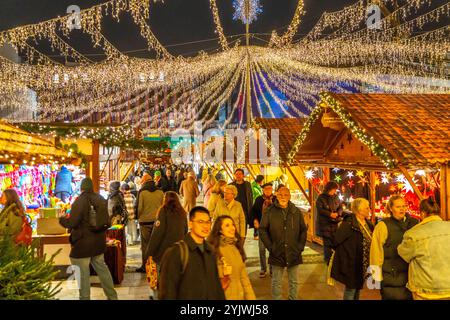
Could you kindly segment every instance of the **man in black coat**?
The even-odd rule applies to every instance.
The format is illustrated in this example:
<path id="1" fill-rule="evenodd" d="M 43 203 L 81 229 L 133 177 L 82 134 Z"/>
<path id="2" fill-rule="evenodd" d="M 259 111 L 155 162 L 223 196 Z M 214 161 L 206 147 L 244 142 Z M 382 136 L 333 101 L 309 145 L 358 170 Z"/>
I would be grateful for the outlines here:
<path id="1" fill-rule="evenodd" d="M 177 181 L 174 176 L 172 171 L 169 167 L 166 171 L 166 177 L 168 184 L 167 192 L 168 191 L 172 191 L 178 193 L 177 182 Z"/>
<path id="2" fill-rule="evenodd" d="M 189 227 L 192 231 L 187 234 L 184 240 L 167 249 L 162 258 L 161 267 L 159 293 L 159 299 L 164 300 L 225 300 L 225 296 L 221 284 L 218 273 L 216 257 L 212 249 L 204 239 L 209 235 L 211 227 L 211 220 L 208 209 L 201 207 L 194 207 L 189 214 Z"/>
<path id="3" fill-rule="evenodd" d="M 273 187 L 271 183 L 267 183 L 262 186 L 263 195 L 256 198 L 251 210 L 251 218 L 253 221 L 255 229 L 259 229 L 261 222 L 263 213 L 269 206 L 273 204 L 276 198 L 273 194 Z M 261 269 L 260 274 L 260 278 L 266 277 L 267 273 L 266 253 L 266 249 L 260 237 L 258 242 L 259 249 L 260 265 Z"/>
<path id="4" fill-rule="evenodd" d="M 289 283 L 289 299 L 293 300 L 297 299 L 298 283 L 298 265 L 302 263 L 302 253 L 306 244 L 307 228 L 302 214 L 298 208 L 290 201 L 291 196 L 290 191 L 286 186 L 279 189 L 275 203 L 268 207 L 263 215 L 259 230 L 261 240 L 269 251 L 269 263 L 272 267 L 273 272 L 272 281 L 272 295 L 274 300 L 281 300 L 281 287 L 284 270 L 287 267 Z"/>
<path id="5" fill-rule="evenodd" d="M 319 235 L 323 238 L 324 259 L 328 266 L 332 253 L 331 247 L 332 245 L 332 239 L 342 218 L 343 209 L 336 192 L 339 187 L 336 182 L 331 181 L 326 184 L 322 194 L 319 195 L 316 202 L 316 207 L 318 216 L 319 228 Z"/>
<path id="6" fill-rule="evenodd" d="M 63 227 L 71 229 L 70 241 L 71 245 L 70 259 L 72 264 L 77 267 L 73 272 L 80 272 L 80 279 L 79 288 L 80 300 L 90 300 L 90 270 L 89 265 L 92 265 L 98 276 L 105 294 L 109 300 L 118 300 L 117 293 L 114 288 L 113 280 L 110 272 L 104 260 L 104 254 L 106 250 L 106 230 L 95 232 L 90 231 L 89 224 L 89 212 L 92 205 L 97 212 L 104 211 L 106 215 L 107 207 L 107 201 L 93 190 L 93 181 L 88 177 L 81 182 L 81 195 L 76 199 L 71 208 L 70 217 L 60 217 L 60 223 Z"/>
<path id="7" fill-rule="evenodd" d="M 235 200 L 239 201 L 241 203 L 245 216 L 246 220 L 246 224 L 251 228 L 253 228 L 253 222 L 250 216 L 251 209 L 253 204 L 253 200 L 252 189 L 250 182 L 244 180 L 244 170 L 239 168 L 235 170 L 235 181 L 230 184 L 236 186 L 238 193 Z"/>

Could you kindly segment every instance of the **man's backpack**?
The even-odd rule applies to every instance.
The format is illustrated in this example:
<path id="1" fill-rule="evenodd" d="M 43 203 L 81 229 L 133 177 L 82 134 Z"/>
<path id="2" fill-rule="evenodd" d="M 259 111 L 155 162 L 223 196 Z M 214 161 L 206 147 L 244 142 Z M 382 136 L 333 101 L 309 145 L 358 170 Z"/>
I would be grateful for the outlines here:
<path id="1" fill-rule="evenodd" d="M 88 216 L 89 228 L 90 231 L 96 233 L 106 231 L 110 226 L 110 222 L 107 205 L 107 201 L 103 199 L 99 203 L 96 208 L 92 203 L 91 198 L 87 197 L 89 205 L 89 212 Z"/>

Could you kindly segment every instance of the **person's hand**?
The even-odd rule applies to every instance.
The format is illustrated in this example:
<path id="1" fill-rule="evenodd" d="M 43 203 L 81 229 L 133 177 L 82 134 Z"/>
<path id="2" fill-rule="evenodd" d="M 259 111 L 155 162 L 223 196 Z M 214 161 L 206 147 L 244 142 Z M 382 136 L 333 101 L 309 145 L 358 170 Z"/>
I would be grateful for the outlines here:
<path id="1" fill-rule="evenodd" d="M 339 216 L 338 215 L 337 213 L 333 213 L 329 216 L 333 219 L 335 219 Z"/>

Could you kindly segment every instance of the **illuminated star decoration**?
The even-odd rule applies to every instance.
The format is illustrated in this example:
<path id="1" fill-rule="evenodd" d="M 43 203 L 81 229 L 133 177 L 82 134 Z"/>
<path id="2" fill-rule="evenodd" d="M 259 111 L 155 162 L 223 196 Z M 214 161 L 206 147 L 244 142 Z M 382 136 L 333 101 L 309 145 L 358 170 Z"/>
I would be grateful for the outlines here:
<path id="1" fill-rule="evenodd" d="M 415 174 L 421 176 L 426 176 L 426 174 L 425 170 L 417 170 Z"/>
<path id="2" fill-rule="evenodd" d="M 259 0 L 234 0 L 233 5 L 234 10 L 235 8 L 235 12 L 233 18 L 235 20 L 240 20 L 245 24 L 249 23 L 250 24 L 256 20 L 258 15 L 262 12 L 262 7 Z M 246 13 L 246 8 L 247 2 L 249 7 L 248 10 L 248 16 Z"/>
<path id="3" fill-rule="evenodd" d="M 344 199 L 344 197 L 341 193 L 338 197 L 340 201 L 343 201 Z"/>
<path id="4" fill-rule="evenodd" d="M 389 178 L 387 174 L 388 173 L 382 173 L 381 178 L 381 182 L 384 184 L 389 184 Z"/>
<path id="5" fill-rule="evenodd" d="M 349 188 L 350 186 L 350 188 L 354 187 L 354 181 L 353 180 L 349 180 L 347 184 Z"/>
<path id="6" fill-rule="evenodd" d="M 361 177 L 363 177 L 364 176 L 364 172 L 360 170 L 358 170 L 356 174 L 356 176 Z"/>
<path id="7" fill-rule="evenodd" d="M 347 178 L 350 179 L 351 179 L 355 176 L 354 175 L 353 171 L 349 171 L 347 174 Z"/>
<path id="8" fill-rule="evenodd" d="M 367 182 L 367 181 L 366 177 L 360 177 L 360 181 L 359 179 L 358 183 L 361 183 L 363 187 L 364 187 Z"/>
<path id="9" fill-rule="evenodd" d="M 397 189 L 396 185 L 392 185 L 389 189 L 389 190 L 391 193 L 395 193 L 397 190 Z"/>
<path id="10" fill-rule="evenodd" d="M 411 193 L 413 192 L 413 188 L 409 182 L 409 181 L 406 180 L 404 183 L 404 187 L 403 187 L 402 191 L 406 193 L 411 192 Z M 413 183 L 417 185 L 418 180 L 414 178 L 413 179 Z"/>
<path id="11" fill-rule="evenodd" d="M 306 171 L 305 175 L 306 179 L 311 180 L 314 178 L 314 172 L 313 170 L 310 170 Z"/>
<path id="12" fill-rule="evenodd" d="M 375 186 L 379 186 L 381 182 L 380 179 L 381 178 L 377 175 L 376 175 L 375 180 Z"/>
<path id="13" fill-rule="evenodd" d="M 335 168 L 331 171 L 335 172 L 333 173 L 337 173 L 341 170 L 339 168 Z"/>
<path id="14" fill-rule="evenodd" d="M 336 175 L 334 180 L 339 183 L 342 179 L 340 175 Z"/>

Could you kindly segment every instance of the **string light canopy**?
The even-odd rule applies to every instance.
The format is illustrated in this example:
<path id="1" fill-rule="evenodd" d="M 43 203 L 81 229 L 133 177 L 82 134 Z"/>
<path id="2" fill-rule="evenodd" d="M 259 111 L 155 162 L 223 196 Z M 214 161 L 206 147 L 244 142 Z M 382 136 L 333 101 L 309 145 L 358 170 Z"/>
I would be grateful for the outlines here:
<path id="1" fill-rule="evenodd" d="M 298 42 L 293 41 L 304 14 L 303 0 L 299 0 L 291 23 L 284 34 L 279 36 L 274 32 L 268 46 L 242 48 L 227 41 L 221 22 L 216 0 L 210 0 L 210 7 L 222 51 L 211 55 L 201 52 L 193 58 L 173 57 L 155 36 L 147 22 L 152 0 L 111 0 L 80 12 L 81 30 L 90 36 L 93 45 L 103 49 L 106 57 L 105 61 L 93 62 L 68 44 L 71 32 L 67 25 L 67 16 L 0 32 L 0 44 L 10 43 L 26 55 L 26 63 L 18 64 L 0 56 L 0 110 L 5 106 L 19 110 L 27 106 L 22 96 L 31 88 L 38 96 L 40 120 L 52 121 L 95 122 L 113 121 L 127 123 L 134 127 L 160 128 L 163 121 L 175 117 L 175 122 L 191 130 L 195 121 L 203 121 L 205 126 L 213 125 L 217 119 L 220 106 L 228 102 L 230 107 L 225 125 L 237 118 L 240 124 L 243 119 L 243 108 L 250 98 L 253 112 L 259 115 L 266 113 L 270 116 L 307 117 L 319 101 L 319 93 L 324 91 L 349 92 L 362 91 L 369 87 L 381 92 L 392 93 L 448 93 L 450 89 L 446 67 L 450 28 L 449 24 L 432 28 L 450 13 L 450 2 L 434 8 L 429 0 L 397 1 L 402 4 L 380 21 L 380 29 L 367 28 L 367 0 L 362 0 L 337 12 L 325 13 L 311 32 Z M 148 45 L 148 50 L 156 51 L 156 59 L 140 59 L 129 57 L 118 50 L 102 33 L 102 20 L 108 15 L 117 21 L 122 13 L 130 14 Z M 262 11 L 260 1 L 235 0 L 235 17 L 243 22 L 253 22 Z M 59 64 L 30 44 L 45 39 L 49 40 L 54 49 L 77 62 L 76 67 Z M 392 6 L 395 0 L 379 0 L 379 5 Z M 251 95 L 245 94 L 248 81 L 251 88 Z M 277 116 L 272 108 L 280 110 Z"/>

